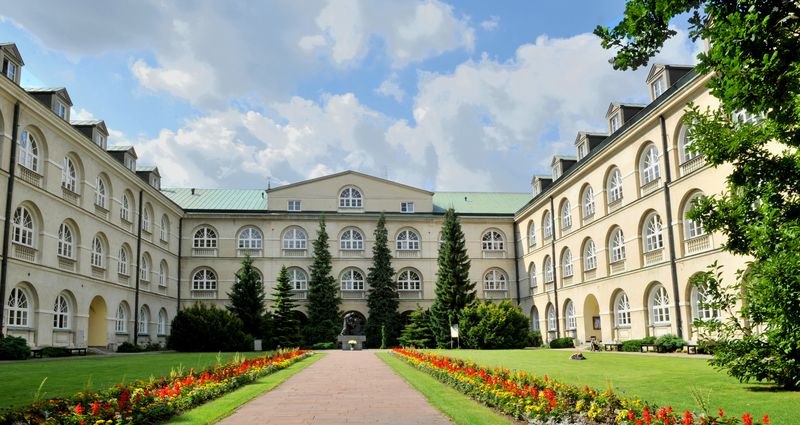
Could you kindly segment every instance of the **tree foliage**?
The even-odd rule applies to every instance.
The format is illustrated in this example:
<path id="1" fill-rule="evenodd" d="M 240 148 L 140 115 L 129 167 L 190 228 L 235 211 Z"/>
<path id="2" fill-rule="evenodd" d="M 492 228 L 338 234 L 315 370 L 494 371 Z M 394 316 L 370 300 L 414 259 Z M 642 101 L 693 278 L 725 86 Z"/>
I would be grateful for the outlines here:
<path id="1" fill-rule="evenodd" d="M 167 347 L 172 350 L 191 352 L 219 352 L 251 351 L 253 347 L 253 337 L 244 332 L 242 321 L 230 311 L 199 303 L 190 307 L 182 309 L 173 319 L 171 325 L 171 333 L 168 339 Z"/>
<path id="2" fill-rule="evenodd" d="M 253 266 L 253 259 L 247 255 L 242 261 L 242 267 L 236 274 L 236 280 L 228 296 L 230 300 L 230 304 L 225 307 L 242 321 L 244 331 L 255 338 L 259 338 L 263 337 L 265 305 L 265 294 L 263 284 L 260 276 L 258 272 Z"/>
<path id="3" fill-rule="evenodd" d="M 436 341 L 430 326 L 431 322 L 431 317 L 430 310 L 424 310 L 419 304 L 416 310 L 411 313 L 409 317 L 409 323 L 405 325 L 398 340 L 400 345 L 404 347 L 431 348 L 436 345 Z"/>
<path id="4" fill-rule="evenodd" d="M 313 261 L 310 267 L 310 276 L 308 292 L 308 323 L 305 327 L 305 342 L 311 345 L 326 342 L 335 342 L 341 327 L 341 319 L 342 315 L 339 308 L 341 303 L 341 299 L 335 278 L 331 275 L 332 269 L 332 259 L 329 249 L 328 237 L 324 217 L 320 217 L 317 239 L 313 242 Z"/>
<path id="5" fill-rule="evenodd" d="M 459 331 L 462 347 L 478 349 L 512 349 L 525 347 L 530 343 L 529 328 L 529 320 L 519 308 L 515 306 L 508 300 L 495 304 L 489 301 L 465 308 L 460 314 Z"/>
<path id="6" fill-rule="evenodd" d="M 293 298 L 293 288 L 291 284 L 288 272 L 285 266 L 282 266 L 277 279 L 277 283 L 272 292 L 273 310 L 271 325 L 272 335 L 272 343 L 283 348 L 290 347 L 298 347 L 302 345 L 302 340 L 300 332 L 300 326 L 296 311 L 297 305 Z"/>
<path id="7" fill-rule="evenodd" d="M 733 171 L 727 179 L 727 191 L 722 195 L 702 198 L 692 210 L 691 218 L 702 221 L 705 231 L 720 231 L 727 237 L 724 248 L 730 252 L 751 257 L 747 274 L 739 272 L 735 283 L 722 286 L 718 268 L 698 276 L 693 282 L 708 289 L 711 304 L 731 314 L 730 320 L 697 322 L 719 341 L 712 363 L 741 380 L 769 380 L 789 388 L 800 388 L 800 294 L 800 182 L 800 130 L 800 3 L 780 0 L 705 1 L 693 0 L 632 0 L 627 3 L 624 19 L 614 28 L 596 28 L 604 47 L 620 49 L 611 62 L 618 69 L 635 68 L 645 64 L 675 32 L 667 26 L 679 14 L 690 14 L 691 37 L 708 40 L 710 48 L 698 56 L 697 72 L 710 74 L 708 86 L 721 103 L 717 110 L 691 109 L 684 121 L 691 126 L 692 149 L 702 154 L 705 161 L 713 166 L 731 163 Z M 739 122 L 731 117 L 743 110 L 760 118 L 755 122 Z"/>
<path id="8" fill-rule="evenodd" d="M 453 208 L 449 208 L 445 215 L 441 233 L 442 243 L 439 249 L 437 261 L 438 267 L 434 302 L 431 308 L 431 328 L 434 334 L 437 346 L 441 348 L 450 347 L 450 326 L 458 323 L 461 310 L 475 303 L 476 297 L 475 283 L 469 280 L 470 261 L 467 253 L 464 235 L 458 218 Z"/>
<path id="9" fill-rule="evenodd" d="M 392 346 L 397 345 L 397 337 L 400 331 L 400 320 L 398 310 L 399 303 L 396 282 L 394 278 L 395 273 L 391 263 L 392 258 L 390 249 L 388 245 L 388 234 L 385 225 L 385 217 L 381 213 L 374 233 L 375 241 L 373 248 L 373 263 L 368 272 L 367 281 L 369 288 L 367 302 L 369 313 L 365 329 L 367 347 L 380 347 L 385 344 Z"/>

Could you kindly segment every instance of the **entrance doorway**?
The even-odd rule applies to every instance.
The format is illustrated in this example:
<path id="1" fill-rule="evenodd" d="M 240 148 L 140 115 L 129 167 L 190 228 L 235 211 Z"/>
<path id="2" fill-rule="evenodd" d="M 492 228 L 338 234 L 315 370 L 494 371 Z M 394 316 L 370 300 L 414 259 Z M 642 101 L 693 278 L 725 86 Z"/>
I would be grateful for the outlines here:
<path id="1" fill-rule="evenodd" d="M 599 341 L 601 340 L 602 332 L 602 324 L 600 316 L 600 311 L 598 302 L 595 296 L 591 294 L 589 294 L 584 301 L 583 316 L 585 335 L 586 340 L 590 340 L 593 336 Z"/>
<path id="2" fill-rule="evenodd" d="M 89 308 L 88 331 L 88 345 L 93 346 L 106 347 L 108 343 L 107 337 L 108 315 L 107 306 L 105 300 L 100 296 L 96 296 L 92 301 Z"/>

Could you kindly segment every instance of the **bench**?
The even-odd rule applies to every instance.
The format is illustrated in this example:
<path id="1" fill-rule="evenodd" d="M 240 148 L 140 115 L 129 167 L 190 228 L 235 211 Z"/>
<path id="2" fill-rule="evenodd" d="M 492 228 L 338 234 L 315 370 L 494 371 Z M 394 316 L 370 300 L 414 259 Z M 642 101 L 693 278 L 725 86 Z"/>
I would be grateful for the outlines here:
<path id="1" fill-rule="evenodd" d="M 35 358 L 41 358 L 42 356 L 42 349 L 40 348 L 36 349 L 31 349 L 32 357 Z"/>
<path id="2" fill-rule="evenodd" d="M 87 348 L 70 348 L 64 347 L 63 349 L 67 350 L 70 356 L 77 355 L 87 356 Z M 43 358 L 43 348 L 37 348 L 35 349 L 31 349 L 32 357 L 35 358 Z"/>
<path id="3" fill-rule="evenodd" d="M 696 344 L 687 344 L 685 345 L 687 352 L 687 354 L 691 355 L 694 354 L 698 354 L 698 345 Z"/>
<path id="4" fill-rule="evenodd" d="M 654 351 L 660 353 L 665 353 L 666 349 L 662 345 L 656 344 L 641 344 L 640 351 L 643 352 L 649 352 Z"/>
<path id="5" fill-rule="evenodd" d="M 607 343 L 603 344 L 604 347 L 604 351 L 621 351 L 622 347 L 622 343 Z"/>
<path id="6" fill-rule="evenodd" d="M 79 355 L 86 356 L 87 354 L 87 348 L 83 347 L 85 348 L 69 348 L 70 354 L 73 355 Z"/>

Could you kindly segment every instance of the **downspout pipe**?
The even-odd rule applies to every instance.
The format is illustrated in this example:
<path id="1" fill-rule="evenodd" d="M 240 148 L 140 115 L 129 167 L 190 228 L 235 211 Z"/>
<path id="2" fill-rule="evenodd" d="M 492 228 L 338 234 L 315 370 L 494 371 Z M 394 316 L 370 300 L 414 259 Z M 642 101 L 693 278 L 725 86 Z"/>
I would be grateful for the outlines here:
<path id="1" fill-rule="evenodd" d="M 183 217 L 180 217 L 178 223 L 178 251 L 177 255 L 178 259 L 177 270 L 177 302 L 176 311 L 180 313 L 181 307 L 181 273 L 182 251 L 182 225 Z"/>
<path id="2" fill-rule="evenodd" d="M 134 312 L 134 337 L 133 344 L 138 345 L 139 323 L 139 308 L 140 286 L 140 279 L 141 275 L 140 271 L 141 263 L 141 251 L 142 229 L 143 195 L 143 190 L 139 189 L 138 217 L 137 222 L 137 238 L 136 261 L 135 291 Z"/>
<path id="3" fill-rule="evenodd" d="M 10 227 L 12 217 L 12 206 L 15 177 L 15 167 L 19 121 L 20 107 L 19 102 L 16 102 L 14 107 L 10 153 L 9 160 L 7 189 L 5 206 L 3 242 L 2 253 L 2 260 L 0 264 L 0 301 L 2 301 L 2 305 L 0 305 L 0 338 L 4 336 L 3 328 L 6 322 L 4 315 L 5 311 L 4 307 L 6 299 L 7 276 L 9 249 Z"/>
<path id="4" fill-rule="evenodd" d="M 661 128 L 662 148 L 664 158 L 665 170 L 664 198 L 666 213 L 666 221 L 668 225 L 667 233 L 669 246 L 669 260 L 673 291 L 674 307 L 676 314 L 677 336 L 683 339 L 683 324 L 682 311 L 680 305 L 681 296 L 677 272 L 675 240 L 672 223 L 673 223 L 671 193 L 671 174 L 670 159 L 668 153 L 668 139 L 665 120 L 662 114 L 659 118 Z"/>
<path id="5" fill-rule="evenodd" d="M 522 257 L 520 243 L 518 239 L 520 237 L 520 233 L 516 224 L 517 223 L 512 223 L 514 235 L 513 241 L 514 241 L 515 264 L 516 278 L 516 296 L 517 306 L 521 305 L 521 290 L 520 286 L 521 276 L 520 269 L 521 255 Z"/>
<path id="6" fill-rule="evenodd" d="M 552 196 L 549 197 L 551 214 L 551 251 L 552 259 L 551 263 L 552 267 L 554 298 L 555 304 L 554 309 L 556 321 L 556 337 L 560 338 L 560 324 L 559 309 L 557 276 L 556 255 L 556 248 L 555 244 L 556 234 L 554 200 Z"/>

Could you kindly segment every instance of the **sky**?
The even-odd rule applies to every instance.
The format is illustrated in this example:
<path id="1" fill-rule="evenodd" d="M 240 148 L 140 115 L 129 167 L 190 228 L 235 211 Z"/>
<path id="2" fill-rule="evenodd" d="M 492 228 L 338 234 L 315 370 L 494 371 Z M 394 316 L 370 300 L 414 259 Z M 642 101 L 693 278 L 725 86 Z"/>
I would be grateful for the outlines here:
<path id="1" fill-rule="evenodd" d="M 614 71 L 608 61 L 612 53 L 602 49 L 592 30 L 598 25 L 610 26 L 622 19 L 624 0 L 534 0 L 482 1 L 398 0 L 174 1 L 154 0 L 99 2 L 89 0 L 59 1 L 0 1 L 0 41 L 16 43 L 24 59 L 23 87 L 67 87 L 73 102 L 72 119 L 104 119 L 110 131 L 109 144 L 134 145 L 141 165 L 158 165 L 164 187 L 235 188 L 267 188 L 351 169 L 433 191 L 528 192 L 533 174 L 548 174 L 553 154 L 573 155 L 577 131 L 606 131 L 605 114 L 610 101 L 647 102 L 646 67 L 635 71 Z M 699 47 L 678 24 L 678 33 L 651 63 L 694 64 Z"/>

